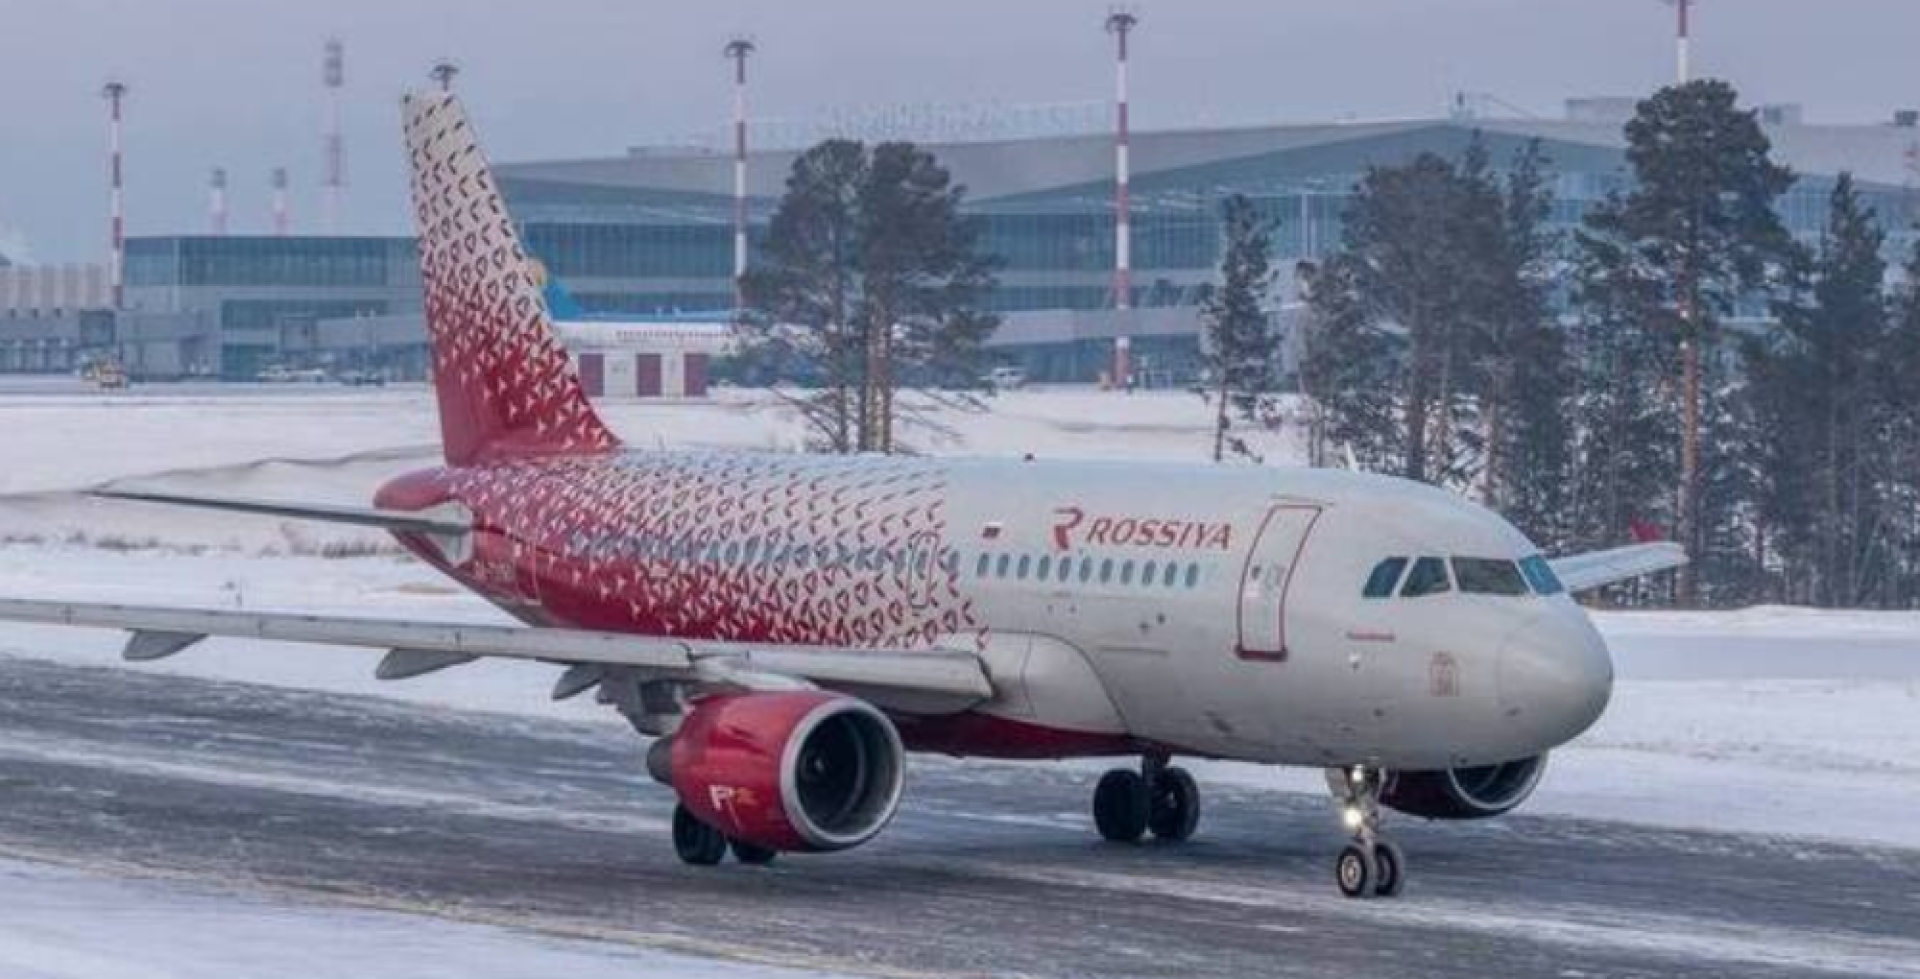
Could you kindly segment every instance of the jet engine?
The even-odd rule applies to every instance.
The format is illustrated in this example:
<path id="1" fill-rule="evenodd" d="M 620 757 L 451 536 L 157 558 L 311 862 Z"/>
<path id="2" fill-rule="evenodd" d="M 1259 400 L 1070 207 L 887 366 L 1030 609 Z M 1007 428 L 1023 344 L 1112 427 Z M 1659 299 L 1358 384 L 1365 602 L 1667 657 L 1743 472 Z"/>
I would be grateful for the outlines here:
<path id="1" fill-rule="evenodd" d="M 1391 772 L 1383 786 L 1380 798 L 1382 804 L 1401 812 L 1437 820 L 1472 820 L 1501 815 L 1512 810 L 1530 796 L 1544 772 L 1546 758 L 1545 754 L 1505 763 L 1430 771 Z"/>
<path id="2" fill-rule="evenodd" d="M 904 748 L 894 725 L 874 706 L 849 696 L 813 691 L 714 695 L 695 702 L 672 737 L 659 739 L 648 752 L 648 769 L 655 779 L 671 786 L 693 816 L 732 838 L 778 851 L 832 851 L 854 847 L 874 837 L 894 816 L 904 785 Z"/>

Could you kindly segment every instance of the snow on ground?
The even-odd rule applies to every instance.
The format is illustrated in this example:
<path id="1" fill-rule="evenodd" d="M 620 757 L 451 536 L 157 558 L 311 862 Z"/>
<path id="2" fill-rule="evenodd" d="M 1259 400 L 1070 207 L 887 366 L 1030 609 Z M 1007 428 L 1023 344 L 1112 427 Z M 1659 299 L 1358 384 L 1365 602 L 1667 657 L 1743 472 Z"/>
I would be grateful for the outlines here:
<path id="1" fill-rule="evenodd" d="M 416 979 L 526 979 L 537 976 L 565 976 L 571 979 L 660 979 L 695 976 L 722 979 L 801 979 L 825 974 L 709 960 L 624 945 L 568 940 L 394 912 L 321 909 L 175 881 L 115 879 L 88 872 L 0 858 L 0 974 L 15 979 L 222 979 L 282 975 L 313 979 L 348 979 L 392 975 L 399 962 Z"/>
<path id="2" fill-rule="evenodd" d="M 140 388 L 122 395 L 49 388 L 0 390 L 0 431 L 7 432 L 7 469 L 0 472 L 0 543 L 0 595 L 76 597 L 501 622 L 498 612 L 445 584 L 433 572 L 389 553 L 323 558 L 327 543 L 380 544 L 381 538 L 278 521 L 84 499 L 72 492 L 109 480 L 294 499 L 364 501 L 382 478 L 435 460 L 431 397 L 419 387 L 357 392 L 260 387 Z M 1575 745 L 1557 753 L 1530 810 L 1665 825 L 1826 837 L 1920 847 L 1920 824 L 1909 817 L 1920 776 L 1920 615 L 1767 608 L 1733 613 L 1605 613 L 1596 617 L 1613 648 L 1620 680 L 1607 716 Z M 924 427 L 915 435 L 930 451 L 1080 457 L 1200 459 L 1210 423 L 1204 403 L 1184 391 L 1119 395 L 1084 389 L 1035 389 L 998 396 L 979 411 L 935 411 L 945 435 Z M 584 697 L 558 706 L 545 700 L 554 669 L 538 664 L 476 664 L 397 685 L 371 679 L 374 653 L 213 641 L 173 659 L 139 668 L 405 699 L 423 703 L 616 722 Z M 713 403 L 610 405 L 613 426 L 633 445 L 709 445 L 790 450 L 805 442 L 799 421 L 773 395 L 727 390 Z M 116 665 L 119 638 L 102 632 L 0 625 L 0 652 Z M 1206 766 L 1208 778 L 1322 791 L 1318 774 L 1220 764 Z M 288 461 L 251 465 L 257 455 Z"/>

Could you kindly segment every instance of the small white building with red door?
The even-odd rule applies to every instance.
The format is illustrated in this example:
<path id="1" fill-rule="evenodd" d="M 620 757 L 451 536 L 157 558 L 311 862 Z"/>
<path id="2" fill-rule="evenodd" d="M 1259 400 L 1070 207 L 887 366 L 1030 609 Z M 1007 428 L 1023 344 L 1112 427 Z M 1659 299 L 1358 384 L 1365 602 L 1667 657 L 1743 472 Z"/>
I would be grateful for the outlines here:
<path id="1" fill-rule="evenodd" d="M 695 399 L 708 397 L 710 363 L 714 358 L 725 352 L 732 338 L 732 327 L 727 323 L 682 321 L 614 321 L 588 320 L 556 322 L 557 331 L 570 353 L 589 397 L 600 399 Z"/>

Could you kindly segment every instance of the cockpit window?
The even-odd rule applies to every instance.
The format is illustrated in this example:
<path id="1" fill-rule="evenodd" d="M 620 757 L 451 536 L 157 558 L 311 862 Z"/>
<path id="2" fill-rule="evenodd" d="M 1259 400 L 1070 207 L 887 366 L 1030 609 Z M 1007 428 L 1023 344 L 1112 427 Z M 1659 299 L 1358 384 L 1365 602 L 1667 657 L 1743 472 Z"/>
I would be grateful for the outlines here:
<path id="1" fill-rule="evenodd" d="M 1366 582 L 1363 593 L 1365 598 L 1374 599 L 1382 599 L 1391 597 L 1394 589 L 1408 563 L 1408 559 L 1404 557 L 1393 557 L 1383 560 L 1374 567 Z"/>
<path id="2" fill-rule="evenodd" d="M 1507 596 L 1524 596 L 1529 592 L 1517 566 L 1511 560 L 1455 557 L 1452 561 L 1455 575 L 1462 593 Z"/>
<path id="3" fill-rule="evenodd" d="M 1421 557 L 1414 565 L 1400 591 L 1402 598 L 1414 598 L 1447 592 L 1451 587 L 1445 561 L 1436 557 Z"/>
<path id="4" fill-rule="evenodd" d="M 1549 596 L 1559 594 L 1566 590 L 1553 571 L 1549 562 L 1542 556 L 1537 554 L 1521 560 L 1518 567 L 1536 593 L 1543 596 Z"/>

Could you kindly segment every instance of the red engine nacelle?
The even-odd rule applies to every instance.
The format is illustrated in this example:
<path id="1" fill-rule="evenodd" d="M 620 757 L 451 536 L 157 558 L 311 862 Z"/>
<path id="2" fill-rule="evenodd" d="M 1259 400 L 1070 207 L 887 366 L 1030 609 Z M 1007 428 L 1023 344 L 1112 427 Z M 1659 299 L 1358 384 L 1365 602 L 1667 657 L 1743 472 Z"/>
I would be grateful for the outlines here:
<path id="1" fill-rule="evenodd" d="M 672 786 L 691 814 L 733 838 L 780 851 L 833 851 L 862 844 L 882 830 L 896 811 L 904 783 L 904 748 L 894 725 L 876 707 L 849 696 L 808 691 L 711 696 L 695 703 L 674 735 L 656 742 L 648 756 L 649 770 L 656 779 Z"/>

